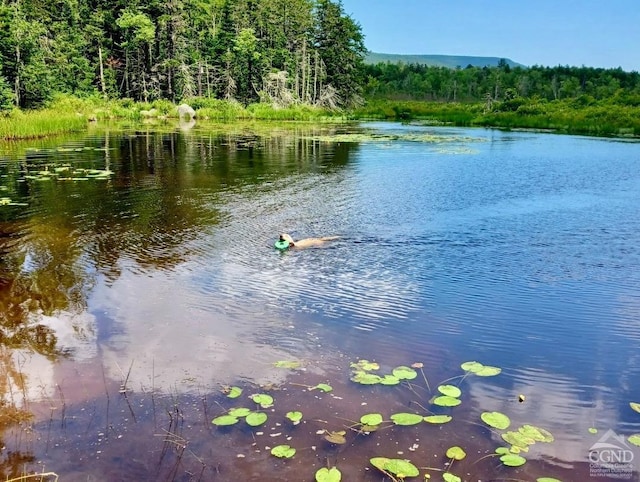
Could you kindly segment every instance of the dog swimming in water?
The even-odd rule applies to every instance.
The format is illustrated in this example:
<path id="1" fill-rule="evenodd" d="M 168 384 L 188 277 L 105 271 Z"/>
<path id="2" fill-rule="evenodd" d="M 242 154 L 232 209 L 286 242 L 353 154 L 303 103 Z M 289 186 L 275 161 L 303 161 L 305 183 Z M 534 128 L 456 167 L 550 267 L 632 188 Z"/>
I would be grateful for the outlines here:
<path id="1" fill-rule="evenodd" d="M 324 245 L 328 241 L 332 241 L 340 238 L 337 236 L 333 236 L 317 238 L 307 238 L 296 241 L 287 233 L 283 233 L 279 235 L 279 240 L 275 244 L 275 248 L 283 250 L 291 248 L 302 249 L 313 247 L 318 247 Z"/>

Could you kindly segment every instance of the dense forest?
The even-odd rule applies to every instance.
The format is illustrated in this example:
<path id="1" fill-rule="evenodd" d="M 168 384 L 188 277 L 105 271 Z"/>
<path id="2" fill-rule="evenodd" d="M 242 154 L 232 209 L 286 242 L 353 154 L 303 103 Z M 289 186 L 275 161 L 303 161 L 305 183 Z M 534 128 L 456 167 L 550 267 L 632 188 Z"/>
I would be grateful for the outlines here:
<path id="1" fill-rule="evenodd" d="M 625 72 L 621 69 L 558 66 L 554 67 L 511 67 L 504 61 L 496 67 L 469 67 L 455 69 L 412 64 L 390 63 L 379 63 L 366 66 L 366 78 L 365 95 L 371 99 L 417 100 L 447 102 L 483 102 L 512 101 L 518 98 L 537 98 L 551 101 L 556 100 L 581 98 L 584 103 L 617 98 L 626 105 L 640 105 L 640 74 L 636 72 Z M 518 102 L 511 102 L 515 107 Z"/>
<path id="2" fill-rule="evenodd" d="M 437 117 L 444 121 L 472 125 L 532 126 L 592 133 L 640 132 L 640 74 L 616 69 L 560 66 L 552 67 L 524 67 L 502 60 L 497 66 L 454 68 L 390 62 L 365 65 L 366 51 L 360 25 L 344 12 L 341 0 L 76 0 L 3 0 L 0 6 L 0 110 L 46 108 L 59 93 L 77 98 L 106 99 L 145 103 L 193 101 L 196 109 L 213 105 L 209 99 L 228 100 L 225 106 L 270 105 L 283 111 L 282 107 L 316 106 L 328 109 L 362 106 L 348 111 L 355 117 Z M 204 117 L 248 115 L 233 111 L 203 113 Z M 16 130 L 14 118 L 7 130 Z M 300 112 L 284 113 L 294 119 Z"/>
<path id="3" fill-rule="evenodd" d="M 244 104 L 261 101 L 286 105 L 299 102 L 331 107 L 350 105 L 359 100 L 363 81 L 364 40 L 359 25 L 345 13 L 340 0 L 95 0 L 5 0 L 0 7 L 0 108 L 7 109 L 15 105 L 27 109 L 43 107 L 57 92 L 81 97 L 95 94 L 108 98 L 126 98 L 146 102 L 161 99 L 174 101 L 197 96 L 236 100 Z"/>

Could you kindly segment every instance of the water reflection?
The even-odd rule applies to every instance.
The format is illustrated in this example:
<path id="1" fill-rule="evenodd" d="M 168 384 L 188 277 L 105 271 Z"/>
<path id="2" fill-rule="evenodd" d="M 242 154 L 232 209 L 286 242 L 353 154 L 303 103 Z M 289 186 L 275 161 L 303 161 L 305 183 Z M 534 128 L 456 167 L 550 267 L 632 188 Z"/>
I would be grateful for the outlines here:
<path id="1" fill-rule="evenodd" d="M 530 473 L 545 474 L 549 464 L 584 472 L 584 458 L 592 441 L 584 436 L 592 425 L 628 434 L 640 430 L 627 402 L 640 399 L 637 310 L 640 257 L 633 146 L 562 137 L 458 131 L 406 126 L 373 126 L 400 136 L 356 144 L 341 134 L 365 130 L 349 126 L 312 128 L 234 125 L 229 131 L 199 124 L 173 128 L 149 127 L 101 132 L 53 146 L 9 152 L 1 163 L 3 190 L 28 206 L 0 210 L 0 303 L 2 402 L 15 411 L 11 421 L 34 414 L 41 424 L 49 415 L 46 404 L 103 403 L 123 384 L 125 397 L 117 395 L 122 426 L 109 427 L 109 405 L 86 422 L 89 427 L 99 418 L 107 435 L 130 430 L 128 412 L 150 433 L 159 430 L 155 403 L 183 397 L 204 410 L 204 427 L 211 427 L 206 397 L 223 385 L 242 382 L 252 386 L 282 382 L 290 373 L 274 369 L 274 360 L 302 360 L 314 382 L 333 381 L 343 392 L 330 402 L 342 404 L 343 415 L 357 418 L 365 403 L 377 404 L 380 411 L 401 410 L 412 403 L 411 397 L 390 403 L 348 382 L 348 362 L 358 357 L 379 359 L 390 366 L 424 361 L 431 381 L 459 375 L 459 363 L 474 358 L 506 369 L 496 382 L 464 381 L 464 411 L 454 413 L 460 431 L 474 434 L 478 453 L 491 452 L 500 440 L 477 426 L 480 411 L 508 412 L 515 424 L 534 423 L 553 431 L 557 443 L 535 446 L 528 458 L 541 462 Z M 114 171 L 108 179 L 69 182 L 37 180 L 27 176 L 65 164 Z M 271 245 L 281 230 L 298 237 L 340 235 L 341 239 L 322 249 L 279 253 Z M 199 420 L 192 435 L 204 453 L 233 458 L 247 434 L 243 432 L 227 446 L 211 448 Z M 439 454 L 457 431 L 446 427 L 422 455 Z M 528 398 L 523 405 L 513 401 L 520 392 Z M 112 462 L 124 456 L 113 445 Z M 268 472 L 271 460 L 263 458 L 260 467 Z M 82 420 L 86 404 L 72 413 Z M 245 464 L 246 473 L 255 475 L 255 465 Z M 362 475 L 355 464 L 349 468 L 354 477 Z"/>
<path id="2" fill-rule="evenodd" d="M 44 356 L 51 361 L 70 356 L 78 362 L 100 353 L 113 379 L 121 377 L 120 366 L 137 359 L 132 382 L 153 384 L 168 389 L 178 380 L 193 378 L 204 384 L 208 377 L 196 377 L 203 366 L 231 366 L 228 377 L 256 376 L 256 366 L 277 356 L 278 350 L 259 340 L 253 340 L 256 354 L 241 353 L 233 348 L 251 338 L 250 321 L 236 321 L 237 314 L 218 303 L 207 307 L 198 301 L 189 306 L 193 291 L 202 290 L 202 283 L 193 283 L 189 263 L 208 252 L 221 253 L 215 229 L 237 214 L 230 212 L 230 193 L 262 189 L 265 200 L 273 189 L 286 186 L 287 178 L 319 170 L 325 172 L 346 163 L 352 146 L 326 145 L 302 136 L 308 131 L 272 128 L 266 137 L 245 126 L 240 132 L 195 133 L 192 125 L 175 132 L 141 131 L 111 132 L 67 141 L 65 145 L 10 151 L 3 166 L 5 190 L 19 195 L 29 207 L 1 213 L 13 217 L 2 224 L 2 339 L 4 347 Z M 36 179 L 30 175 L 69 165 L 75 168 L 109 169 L 115 174 L 108 180 L 67 182 Z M 24 379 L 37 376 L 37 390 L 22 389 L 30 398 L 52 393 L 54 381 L 47 378 L 42 359 L 32 355 L 21 369 Z M 203 333 L 196 345 L 186 336 L 182 347 L 177 343 L 187 324 L 189 334 Z M 219 258 L 206 260 L 221 267 L 225 264 Z"/>

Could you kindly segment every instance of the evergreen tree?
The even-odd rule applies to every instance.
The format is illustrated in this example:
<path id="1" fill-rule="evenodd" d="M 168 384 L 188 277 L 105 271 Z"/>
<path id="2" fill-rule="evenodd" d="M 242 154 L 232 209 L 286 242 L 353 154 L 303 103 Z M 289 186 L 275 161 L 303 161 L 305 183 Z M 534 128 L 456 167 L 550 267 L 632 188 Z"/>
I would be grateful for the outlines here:
<path id="1" fill-rule="evenodd" d="M 344 13 L 341 1 L 319 0 L 316 7 L 316 24 L 315 45 L 324 68 L 325 82 L 320 88 L 326 93 L 330 87 L 335 91 L 341 105 L 351 105 L 358 102 L 362 84 L 364 80 L 364 58 L 366 50 L 360 26 L 351 18 Z"/>

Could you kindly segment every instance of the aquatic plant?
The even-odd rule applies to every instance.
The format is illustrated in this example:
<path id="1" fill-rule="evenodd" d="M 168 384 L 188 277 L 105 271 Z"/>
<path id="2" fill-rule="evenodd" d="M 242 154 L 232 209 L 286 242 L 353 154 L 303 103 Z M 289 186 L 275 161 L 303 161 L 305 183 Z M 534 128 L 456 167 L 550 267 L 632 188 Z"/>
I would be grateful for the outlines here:
<path id="1" fill-rule="evenodd" d="M 500 456 L 500 460 L 505 466 L 514 467 L 518 467 L 526 463 L 526 459 L 516 454 L 511 453 Z"/>
<path id="2" fill-rule="evenodd" d="M 419 469 L 408 460 L 400 459 L 395 459 L 383 457 L 374 457 L 370 459 L 370 463 L 375 467 L 387 475 L 401 479 L 409 477 L 417 477 L 419 474 Z"/>
<path id="3" fill-rule="evenodd" d="M 16 109 L 6 116 L 0 116 L 0 139 L 10 140 L 23 139 L 32 139 L 73 132 L 80 132 L 87 129 L 87 118 L 74 112 L 60 112 L 52 110 L 47 110 L 23 112 Z"/>
<path id="4" fill-rule="evenodd" d="M 509 417 L 502 413 L 498 412 L 484 412 L 481 414 L 481 418 L 488 426 L 502 430 L 507 429 L 510 425 L 511 421 L 510 421 Z"/>
<path id="5" fill-rule="evenodd" d="M 277 368 L 296 369 L 301 367 L 302 363 L 298 361 L 278 361 L 273 364 Z"/>
<path id="6" fill-rule="evenodd" d="M 298 411 L 291 411 L 286 413 L 286 418 L 290 420 L 294 425 L 296 425 L 300 423 L 303 417 L 303 416 L 302 412 Z"/>
<path id="7" fill-rule="evenodd" d="M 394 424 L 404 426 L 415 425 L 420 423 L 424 421 L 424 417 L 420 415 L 411 413 L 396 413 L 390 417 Z"/>
<path id="8" fill-rule="evenodd" d="M 315 477 L 316 482 L 340 482 L 342 479 L 342 475 L 340 471 L 335 467 L 329 468 L 321 468 L 316 472 Z"/>
<path id="9" fill-rule="evenodd" d="M 438 391 L 444 395 L 447 396 L 455 398 L 459 398 L 461 395 L 461 390 L 457 387 L 453 385 L 441 385 L 439 386 L 438 387 Z"/>
<path id="10" fill-rule="evenodd" d="M 223 389 L 223 393 L 225 393 L 227 397 L 232 399 L 237 398 L 243 393 L 243 389 L 239 387 L 235 386 L 231 387 L 227 387 Z"/>
<path id="11" fill-rule="evenodd" d="M 255 394 L 250 396 L 249 398 L 253 400 L 256 404 L 260 405 L 263 408 L 268 408 L 272 407 L 274 402 L 273 397 L 267 394 L 266 394 L 260 393 L 262 394 Z"/>
<path id="12" fill-rule="evenodd" d="M 0 200 L 0 206 L 28 206 L 28 203 L 16 202 L 11 199 L 12 198 L 6 197 L 1 197 Z"/>
<path id="13" fill-rule="evenodd" d="M 290 446 L 291 445 L 279 445 L 271 449 L 271 454 L 279 458 L 291 458 L 296 454 L 296 449 Z"/>
<path id="14" fill-rule="evenodd" d="M 246 423 L 250 426 L 255 427 L 262 425 L 267 421 L 268 417 L 266 413 L 262 412 L 250 412 L 245 418 Z"/>
<path id="15" fill-rule="evenodd" d="M 386 418 L 383 413 L 374 412 L 364 413 L 344 428 L 320 429 L 315 432 L 324 441 L 336 446 L 347 445 L 349 430 L 356 433 L 355 444 L 359 436 L 394 427 L 398 430 L 423 423 L 431 425 L 448 423 L 453 420 L 452 414 L 434 414 L 415 401 L 411 401 L 425 411 L 421 413 L 402 411 L 393 413 Z M 500 436 L 508 445 L 495 448 L 495 452 L 482 457 L 496 457 L 504 467 L 518 467 L 528 462 L 521 453 L 526 453 L 532 444 L 553 442 L 554 437 L 548 430 L 531 424 L 526 424 L 509 431 L 511 420 L 506 413 L 485 411 L 478 416 L 490 429 L 500 431 Z M 401 365 L 392 369 L 389 373 L 381 373 L 380 363 L 367 360 L 358 360 L 349 364 L 351 371 L 350 380 L 365 385 L 385 385 L 382 380 L 391 379 L 413 394 L 419 395 L 428 383 L 423 372 L 424 385 L 420 383 L 419 371 L 423 371 L 423 366 L 417 362 L 411 366 Z M 463 373 L 437 385 L 437 391 L 430 401 L 432 405 L 451 408 L 461 405 L 463 390 L 460 385 L 466 377 L 475 375 L 481 377 L 494 376 L 502 372 L 499 367 L 489 366 L 476 361 L 461 363 Z M 255 427 L 265 424 L 269 418 L 261 409 L 274 407 L 274 398 L 267 393 L 259 392 L 247 397 L 260 407 L 257 411 L 241 406 L 228 409 L 225 413 L 213 419 L 212 424 L 222 427 L 235 425 L 243 419 L 248 426 Z M 390 458 L 379 456 L 370 459 L 371 464 L 394 481 L 418 476 L 421 470 L 410 461 L 403 458 Z M 455 445 L 448 448 L 444 454 L 449 461 L 442 467 L 423 467 L 427 479 L 431 470 L 441 472 L 445 481 L 454 482 L 462 479 L 452 471 L 453 463 L 467 458 L 465 446 Z M 341 472 L 335 468 L 327 467 L 316 471 L 316 481 L 327 482 L 341 481 Z M 284 444 L 270 449 L 273 456 L 280 458 L 292 458 L 297 452 L 293 444 Z M 283 428 L 302 423 L 303 413 L 297 410 L 282 411 L 281 417 L 292 423 Z M 333 387 L 327 383 L 319 383 L 312 385 L 294 383 L 290 385 L 303 387 L 307 391 L 317 390 L 326 393 L 333 392 Z M 242 394 L 243 388 L 233 385 L 222 390 L 228 399 L 232 394 L 237 398 Z M 296 369 L 297 365 L 278 361 L 279 368 Z M 640 444 L 640 433 L 629 437 L 630 443 Z M 408 449 L 415 452 L 417 443 Z M 449 381 L 459 379 L 455 385 Z"/>
<path id="16" fill-rule="evenodd" d="M 628 441 L 632 444 L 636 446 L 640 446 L 640 434 L 634 434 L 628 437 Z"/>
<path id="17" fill-rule="evenodd" d="M 424 419 L 425 422 L 435 424 L 440 424 L 447 423 L 453 419 L 453 417 L 449 415 L 433 415 L 429 416 L 425 416 Z"/>
<path id="18" fill-rule="evenodd" d="M 488 377 L 497 375 L 501 373 L 502 369 L 497 367 L 491 366 L 486 366 L 479 362 L 475 361 L 470 361 L 461 364 L 461 368 L 467 372 L 479 376 Z"/>
<path id="19" fill-rule="evenodd" d="M 346 443 L 346 431 L 341 430 L 339 431 L 323 431 L 325 440 L 331 443 L 340 445 Z"/>

